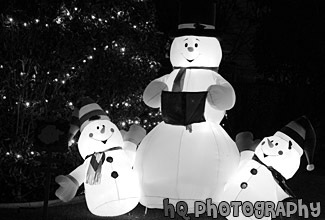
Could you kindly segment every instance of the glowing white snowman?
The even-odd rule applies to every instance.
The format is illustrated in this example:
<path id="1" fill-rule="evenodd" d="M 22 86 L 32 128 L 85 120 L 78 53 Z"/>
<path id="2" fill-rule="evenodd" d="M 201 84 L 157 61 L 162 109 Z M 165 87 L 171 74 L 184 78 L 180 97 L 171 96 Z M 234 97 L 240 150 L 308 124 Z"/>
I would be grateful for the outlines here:
<path id="1" fill-rule="evenodd" d="M 164 121 L 155 127 L 144 139 L 138 149 L 136 157 L 135 168 L 139 175 L 141 191 L 141 204 L 149 208 L 163 208 L 163 199 L 168 197 L 170 203 L 174 204 L 180 201 L 185 201 L 188 205 L 189 212 L 193 212 L 195 201 L 210 198 L 218 198 L 225 184 L 238 164 L 239 160 L 239 152 L 234 142 L 225 131 L 220 124 L 227 110 L 231 109 L 235 103 L 235 94 L 232 86 L 217 72 L 222 56 L 222 51 L 218 39 L 213 36 L 195 35 L 188 34 L 175 37 L 172 43 L 170 53 L 170 60 L 174 68 L 172 72 L 152 81 L 144 91 L 143 100 L 150 107 L 162 109 Z M 191 120 L 195 118 L 193 123 L 178 124 L 168 120 L 174 116 L 164 115 L 164 111 L 168 111 L 171 106 L 177 113 L 179 105 L 186 106 L 178 116 Z M 210 25 L 182 24 L 179 28 L 189 29 L 202 28 L 210 31 Z M 169 98 L 184 96 L 178 103 L 164 105 L 162 99 L 167 96 L 167 103 Z M 196 95 L 202 96 L 196 100 Z M 187 99 L 186 103 L 180 103 Z"/>
<path id="2" fill-rule="evenodd" d="M 137 144 L 141 141 L 145 134 L 144 129 L 139 126 L 131 126 L 130 130 L 124 136 L 124 142 L 121 133 L 115 125 L 111 122 L 100 106 L 88 99 L 88 102 L 81 107 L 79 112 L 80 128 L 81 133 L 78 143 L 79 151 L 84 160 L 82 164 L 69 174 L 65 176 L 61 175 L 55 179 L 58 184 L 60 184 L 60 188 L 56 192 L 56 196 L 66 202 L 70 200 L 74 197 L 79 186 L 84 183 L 86 203 L 89 209 L 93 214 L 100 216 L 115 216 L 124 214 L 132 210 L 139 203 L 139 188 L 137 175 L 132 168 Z"/>
<path id="3" fill-rule="evenodd" d="M 221 199 L 229 203 L 232 201 L 239 201 L 243 203 L 247 201 L 254 205 L 259 201 L 265 201 L 272 202 L 276 206 L 278 202 L 295 196 L 287 185 L 285 181 L 293 176 L 297 171 L 300 165 L 300 158 L 305 150 L 308 162 L 307 170 L 312 171 L 314 168 L 312 161 L 316 140 L 315 132 L 311 124 L 307 118 L 303 116 L 288 124 L 272 136 L 266 137 L 258 143 L 254 141 L 251 133 L 245 132 L 238 134 L 236 138 L 236 142 L 241 152 L 241 158 L 240 163 L 235 173 L 226 185 Z M 233 213 L 226 218 L 229 219 L 271 219 L 271 216 L 259 216 L 250 216 L 244 215 L 241 209 L 239 209 L 239 216 L 234 218 Z"/>

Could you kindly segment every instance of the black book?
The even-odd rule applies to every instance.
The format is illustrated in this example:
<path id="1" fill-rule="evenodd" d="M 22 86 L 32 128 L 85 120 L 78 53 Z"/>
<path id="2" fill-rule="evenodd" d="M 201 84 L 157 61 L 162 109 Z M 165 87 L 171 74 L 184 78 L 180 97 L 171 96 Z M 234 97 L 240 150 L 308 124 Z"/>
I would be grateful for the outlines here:
<path id="1" fill-rule="evenodd" d="M 165 123 L 175 125 L 182 125 L 186 126 L 195 123 L 204 122 L 205 120 L 204 114 L 206 98 L 207 96 L 207 91 L 201 92 L 174 92 L 162 91 L 161 100 L 162 119 Z"/>

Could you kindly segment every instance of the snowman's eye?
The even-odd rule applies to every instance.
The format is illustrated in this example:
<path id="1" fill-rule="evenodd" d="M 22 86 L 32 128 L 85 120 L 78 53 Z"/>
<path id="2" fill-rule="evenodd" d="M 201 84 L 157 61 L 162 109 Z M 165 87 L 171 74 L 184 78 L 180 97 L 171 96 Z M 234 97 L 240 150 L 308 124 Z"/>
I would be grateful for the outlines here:
<path id="1" fill-rule="evenodd" d="M 99 126 L 97 126 L 97 129 L 99 129 Z"/>
<path id="2" fill-rule="evenodd" d="M 280 155 L 284 154 L 282 153 L 284 152 L 280 150 L 278 153 Z"/>
<path id="3" fill-rule="evenodd" d="M 291 150 L 292 148 L 292 142 L 290 140 L 289 143 L 288 149 Z"/>
<path id="4" fill-rule="evenodd" d="M 194 43 L 196 44 L 193 46 L 198 47 L 198 43 Z"/>
<path id="5" fill-rule="evenodd" d="M 185 47 L 188 47 L 188 43 L 185 43 Z"/>
<path id="6" fill-rule="evenodd" d="M 275 143 L 275 146 L 279 145 L 277 144 L 279 143 Z"/>

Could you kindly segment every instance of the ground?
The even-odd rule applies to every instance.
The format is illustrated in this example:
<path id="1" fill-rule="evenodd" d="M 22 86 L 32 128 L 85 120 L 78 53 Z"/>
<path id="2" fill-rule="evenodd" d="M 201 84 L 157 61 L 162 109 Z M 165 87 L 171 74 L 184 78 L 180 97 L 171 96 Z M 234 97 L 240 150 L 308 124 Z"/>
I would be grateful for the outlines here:
<path id="1" fill-rule="evenodd" d="M 304 219 L 310 219 L 325 220 L 325 161 L 322 156 L 325 155 L 325 146 L 324 141 L 318 141 L 315 153 L 314 161 L 315 165 L 315 170 L 310 172 L 306 170 L 306 161 L 303 155 L 301 161 L 301 165 L 298 171 L 287 183 L 299 200 L 302 199 L 303 203 L 309 206 L 311 203 L 315 204 L 320 201 L 321 212 L 317 218 L 310 217 L 306 218 L 295 216 L 289 219 L 301 220 Z M 164 217 L 164 211 L 157 209 L 148 209 L 145 215 L 145 207 L 139 204 L 136 208 L 129 213 L 118 217 L 99 217 L 91 214 L 87 208 L 85 200 L 83 196 L 78 196 L 68 203 L 64 203 L 58 200 L 55 201 L 51 200 L 49 204 L 48 211 L 47 220 L 97 220 L 109 219 L 118 220 L 129 220 L 133 219 L 144 220 L 166 220 L 172 218 Z M 44 220 L 42 204 L 40 201 L 36 208 L 21 208 L 27 206 L 20 206 L 20 208 L 15 204 L 0 204 L 0 220 L 23 220 L 27 219 L 36 220 Z M 214 219 L 203 214 L 199 218 L 195 218 L 194 215 L 190 215 L 190 220 L 197 219 L 203 220 Z M 182 220 L 183 218 L 176 214 L 175 217 L 176 220 Z M 226 220 L 223 218 L 218 218 L 218 220 Z M 282 220 L 279 216 L 276 220 Z"/>
<path id="2" fill-rule="evenodd" d="M 163 210 L 153 209 L 149 209 L 145 215 L 145 208 L 140 204 L 133 210 L 129 213 L 118 217 L 98 217 L 91 214 L 88 210 L 84 199 L 80 198 L 66 204 L 60 202 L 50 206 L 48 209 L 48 213 L 47 220 L 75 220 L 79 219 L 86 220 L 96 220 L 105 219 L 124 220 L 139 219 L 150 220 L 154 219 L 156 220 L 171 219 L 168 217 L 164 217 L 164 213 Z M 306 172 L 302 166 L 298 172 L 288 183 L 298 198 L 301 198 L 305 204 L 320 202 L 321 204 L 321 210 L 325 210 L 325 176 L 322 170 L 316 170 L 312 172 Z M 0 215 L 2 220 L 16 220 L 31 219 L 36 220 L 43 219 L 42 214 L 43 210 L 40 206 L 39 208 L 4 208 L 0 209 Z M 325 212 L 321 212 L 320 216 L 316 218 L 309 217 L 306 219 L 312 219 L 325 220 Z M 205 215 L 197 219 L 214 219 Z M 176 214 L 175 219 L 184 219 Z M 195 219 L 194 215 L 190 215 L 190 219 Z M 300 217 L 294 217 L 293 219 L 304 219 Z M 221 220 L 224 218 L 219 218 L 217 219 Z M 276 219 L 280 220 L 280 218 Z"/>

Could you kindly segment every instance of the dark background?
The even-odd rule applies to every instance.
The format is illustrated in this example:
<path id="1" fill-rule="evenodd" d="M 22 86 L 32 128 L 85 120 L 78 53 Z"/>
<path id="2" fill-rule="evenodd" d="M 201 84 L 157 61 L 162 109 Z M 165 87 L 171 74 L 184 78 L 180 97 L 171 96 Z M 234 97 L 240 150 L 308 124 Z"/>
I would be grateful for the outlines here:
<path id="1" fill-rule="evenodd" d="M 304 114 L 310 118 L 316 130 L 319 139 L 323 139 L 324 127 L 324 108 L 323 101 L 325 93 L 323 84 L 325 80 L 324 76 L 325 68 L 323 60 L 325 56 L 325 32 L 323 27 L 325 23 L 324 6 L 323 2 L 319 0 L 304 0 L 292 1 L 288 0 L 260 1 L 221 1 L 217 1 L 216 26 L 223 51 L 223 57 L 220 68 L 220 74 L 230 81 L 236 90 L 237 100 L 235 107 L 228 112 L 229 126 L 233 135 L 243 130 L 252 130 L 258 138 L 270 135 L 292 120 Z M 171 1 L 155 0 L 157 6 L 158 28 L 166 33 L 175 28 L 178 20 L 179 1 Z"/>
<path id="2" fill-rule="evenodd" d="M 217 10 L 215 23 L 223 51 L 223 58 L 221 62 L 219 73 L 232 84 L 236 92 L 237 100 L 234 108 L 228 111 L 223 123 L 226 130 L 233 139 L 238 132 L 248 130 L 254 133 L 255 138 L 261 138 L 272 135 L 292 120 L 302 115 L 306 115 L 311 120 L 317 135 L 317 143 L 314 161 L 316 168 L 312 173 L 305 172 L 306 160 L 302 157 L 301 168 L 291 182 L 296 193 L 312 201 L 325 201 L 323 187 L 325 171 L 325 142 L 324 138 L 325 128 L 325 109 L 324 105 L 325 89 L 324 85 L 325 79 L 325 32 L 324 28 L 325 18 L 324 12 L 325 8 L 322 0 L 216 0 Z M 168 33 L 177 27 L 178 19 L 179 1 L 173 0 L 154 0 L 157 33 L 150 35 L 156 43 L 149 42 L 153 48 L 150 53 L 161 65 L 157 74 L 141 75 L 143 84 L 135 88 L 141 92 L 150 81 L 161 75 L 168 74 L 172 68 L 169 61 L 168 52 L 171 41 L 168 37 Z M 31 17 L 55 17 L 61 5 L 65 2 L 68 8 L 72 1 L 36 0 L 0 1 L 0 12 L 1 16 L 15 9 L 15 15 L 22 20 Z M 97 86 L 80 87 L 80 93 L 92 93 L 103 107 L 118 101 L 129 94 L 130 86 L 140 82 L 138 74 L 149 67 L 145 66 L 134 74 L 132 67 L 124 71 L 123 80 L 128 83 L 112 83 L 111 87 L 116 90 L 113 97 L 111 90 L 108 96 L 103 96 L 100 79 Z M 86 70 L 96 72 L 106 67 L 106 60 L 104 59 Z M 77 5 L 86 8 L 86 4 L 104 4 L 105 0 L 90 1 L 80 0 Z M 119 109 L 110 112 L 116 122 L 126 117 Z M 68 97 L 64 89 L 57 102 L 66 101 L 64 97 Z M 129 63 L 120 63 L 119 57 L 114 57 L 112 61 L 127 67 Z M 133 45 L 136 50 L 141 50 L 148 45 Z M 132 113 L 144 112 L 143 107 L 139 107 Z M 95 79 L 89 77 L 83 82 L 86 83 Z M 130 4 L 131 1 L 115 1 L 121 3 Z M 2 53 L 4 44 L 0 41 L 0 49 Z M 198 0 L 197 4 L 201 4 L 205 1 Z M 112 72 L 121 70 L 115 67 Z M 64 58 L 70 58 L 69 53 Z"/>

